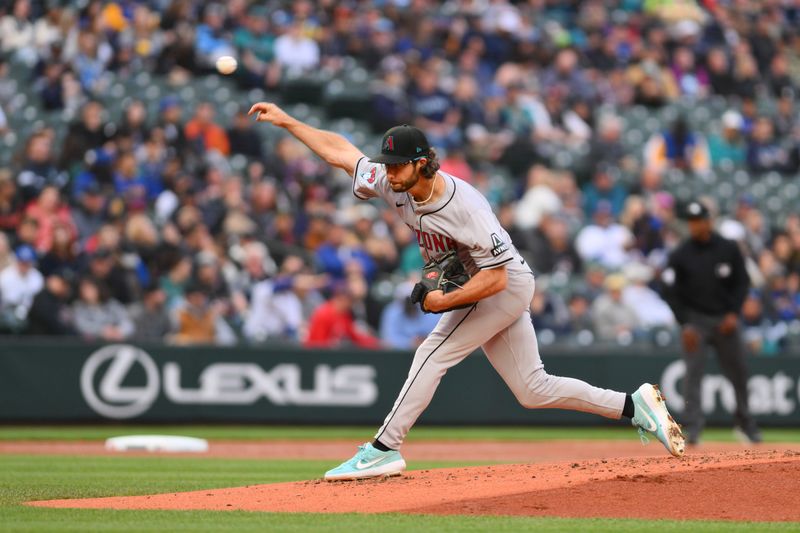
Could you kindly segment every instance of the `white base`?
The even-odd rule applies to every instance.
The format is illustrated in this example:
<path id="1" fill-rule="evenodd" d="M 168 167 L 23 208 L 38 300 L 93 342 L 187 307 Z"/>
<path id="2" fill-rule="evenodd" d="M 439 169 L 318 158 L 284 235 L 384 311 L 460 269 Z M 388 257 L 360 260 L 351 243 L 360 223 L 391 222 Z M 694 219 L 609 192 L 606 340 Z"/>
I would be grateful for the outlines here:
<path id="1" fill-rule="evenodd" d="M 207 452 L 209 448 L 208 442 L 204 439 L 180 436 L 152 435 L 131 435 L 111 438 L 107 439 L 105 443 L 105 449 L 111 451 L 136 451 L 159 452 L 170 452 L 174 453 L 191 452 L 198 453 Z"/>
<path id="2" fill-rule="evenodd" d="M 325 481 L 347 480 L 364 479 L 383 476 L 389 477 L 399 475 L 407 467 L 404 459 L 384 464 L 373 468 L 369 468 L 362 471 L 353 472 L 335 475 L 325 475 Z"/>

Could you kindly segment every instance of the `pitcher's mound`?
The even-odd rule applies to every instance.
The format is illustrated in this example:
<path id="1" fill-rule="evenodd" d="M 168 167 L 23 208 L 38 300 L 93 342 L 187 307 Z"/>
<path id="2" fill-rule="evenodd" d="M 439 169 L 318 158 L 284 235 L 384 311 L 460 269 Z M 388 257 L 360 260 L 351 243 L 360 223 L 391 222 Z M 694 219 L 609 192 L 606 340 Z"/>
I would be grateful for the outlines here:
<path id="1" fill-rule="evenodd" d="M 786 451 L 743 452 L 690 455 L 681 459 L 667 457 L 596 460 L 578 462 L 489 466 L 451 469 L 411 471 L 398 478 L 329 483 L 321 480 L 143 496 L 29 502 L 37 506 L 80 508 L 271 511 L 276 512 L 366 513 L 397 512 L 428 514 L 463 514 L 592 517 L 696 519 L 766 521 L 800 521 L 800 507 L 796 504 L 800 490 L 800 452 Z"/>

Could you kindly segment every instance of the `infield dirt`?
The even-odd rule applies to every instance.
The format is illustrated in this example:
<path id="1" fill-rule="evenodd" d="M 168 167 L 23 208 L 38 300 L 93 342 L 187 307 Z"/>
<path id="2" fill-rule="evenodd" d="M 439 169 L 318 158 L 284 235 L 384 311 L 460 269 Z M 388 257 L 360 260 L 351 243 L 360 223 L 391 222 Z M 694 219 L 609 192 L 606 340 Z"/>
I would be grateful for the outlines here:
<path id="1" fill-rule="evenodd" d="M 657 447 L 633 447 L 621 442 L 573 442 L 574 450 L 562 442 L 532 443 L 420 443 L 403 450 L 409 461 L 435 458 L 499 460 L 496 455 L 503 453 L 506 461 L 525 456 L 526 464 L 502 465 L 411 471 L 398 478 L 330 483 L 318 480 L 143 496 L 29 502 L 36 506 L 79 508 L 266 511 L 277 512 L 364 513 L 397 512 L 419 514 L 502 515 L 585 517 L 697 519 L 763 521 L 800 521 L 800 452 L 789 448 L 745 450 L 730 444 L 716 444 L 693 450 L 681 459 L 670 458 Z M 326 443 L 314 443 L 315 455 L 293 443 L 294 457 L 326 459 L 344 442 L 326 449 Z M 274 444 L 247 443 L 247 452 L 235 456 L 271 457 Z M 212 454 L 229 457 L 237 446 L 233 443 L 212 444 Z M 84 446 L 83 453 L 104 453 L 101 447 L 87 443 L 71 444 Z M 8 442 L 0 452 L 11 452 Z M 345 452 L 345 457 L 352 452 L 352 442 Z M 44 453 L 60 453 L 50 448 Z"/>

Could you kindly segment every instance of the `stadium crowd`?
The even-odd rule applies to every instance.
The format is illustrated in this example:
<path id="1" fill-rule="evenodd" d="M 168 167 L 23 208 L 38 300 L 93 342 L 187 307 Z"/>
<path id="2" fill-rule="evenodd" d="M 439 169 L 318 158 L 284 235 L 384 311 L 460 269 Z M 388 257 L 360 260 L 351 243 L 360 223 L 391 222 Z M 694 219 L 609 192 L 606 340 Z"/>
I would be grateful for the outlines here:
<path id="1" fill-rule="evenodd" d="M 585 345 L 598 340 L 625 344 L 676 328 L 674 317 L 657 290 L 666 255 L 685 234 L 680 218 L 681 201 L 664 186 L 665 175 L 676 169 L 696 181 L 713 171 L 725 177 L 744 169 L 754 183 L 770 172 L 787 181 L 800 179 L 800 124 L 796 103 L 800 81 L 800 7 L 782 0 L 448 1 L 436 5 L 421 0 L 280 2 L 173 0 L 61 1 L 14 0 L 0 8 L 0 135 L 9 134 L 8 116 L 16 112 L 12 66 L 24 66 L 15 80 L 48 112 L 74 117 L 62 143 L 51 126 L 37 129 L 19 143 L 11 165 L 0 169 L 0 323 L 7 334 L 69 335 L 112 341 L 231 344 L 279 339 L 319 346 L 413 347 L 432 329 L 438 316 L 422 314 L 406 301 L 422 263 L 414 234 L 389 211 L 353 200 L 349 178 L 328 168 L 296 141 L 285 136 L 265 143 L 262 130 L 246 117 L 246 91 L 255 88 L 277 95 L 285 80 L 323 72 L 334 75 L 356 64 L 370 73 L 370 126 L 375 133 L 402 122 L 422 127 L 441 154 L 442 169 L 469 181 L 490 199 L 512 239 L 539 276 L 531 311 L 543 342 L 566 338 Z M 770 217 L 751 194 L 741 194 L 730 213 L 719 210 L 712 191 L 704 201 L 717 213 L 719 233 L 741 243 L 753 287 L 740 316 L 749 346 L 755 353 L 774 354 L 800 321 L 800 212 Z M 137 94 L 128 94 L 121 118 L 112 120 L 108 106 L 109 74 L 121 80 L 145 71 L 169 80 L 176 90 L 213 73 L 214 59 L 227 54 L 238 57 L 239 113 L 226 119 L 210 98 L 187 110 L 181 98 L 166 94 L 152 114 Z M 718 134 L 704 135 L 690 117 L 680 113 L 633 152 L 623 144 L 626 111 L 640 106 L 650 110 L 723 98 Z M 248 161 L 240 173 L 229 164 L 239 154 Z"/>

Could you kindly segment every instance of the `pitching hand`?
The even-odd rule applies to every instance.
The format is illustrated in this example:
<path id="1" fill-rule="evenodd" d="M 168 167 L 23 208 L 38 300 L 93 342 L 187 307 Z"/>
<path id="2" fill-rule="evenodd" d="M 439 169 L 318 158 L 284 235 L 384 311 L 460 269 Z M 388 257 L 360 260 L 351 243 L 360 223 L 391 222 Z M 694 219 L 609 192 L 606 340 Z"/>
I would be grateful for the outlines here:
<path id="1" fill-rule="evenodd" d="M 285 127 L 291 119 L 291 117 L 279 107 L 275 104 L 267 102 L 260 102 L 253 105 L 249 110 L 248 115 L 256 115 L 256 121 L 268 122 L 279 127 Z"/>
<path id="2" fill-rule="evenodd" d="M 432 290 L 426 294 L 423 300 L 423 307 L 426 311 L 436 313 L 437 313 L 447 308 L 444 304 L 445 296 L 443 290 Z"/>

